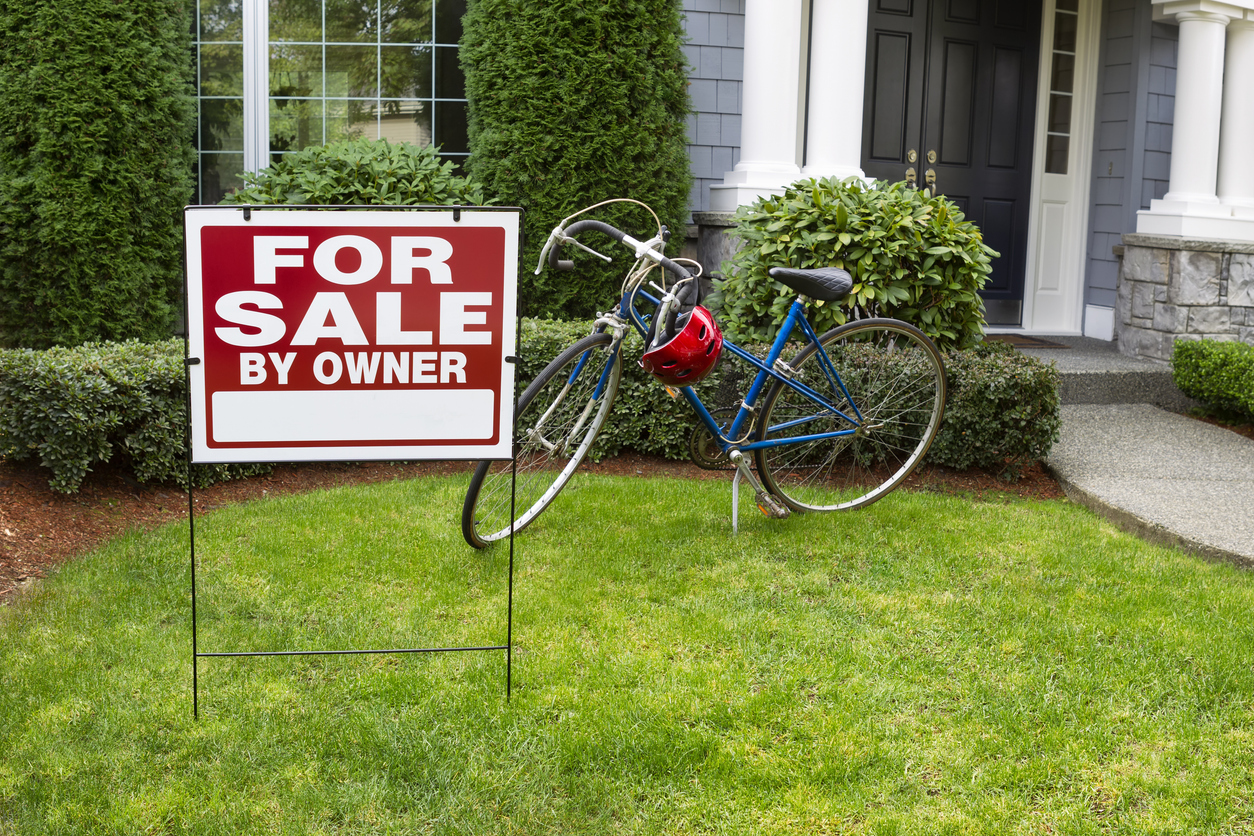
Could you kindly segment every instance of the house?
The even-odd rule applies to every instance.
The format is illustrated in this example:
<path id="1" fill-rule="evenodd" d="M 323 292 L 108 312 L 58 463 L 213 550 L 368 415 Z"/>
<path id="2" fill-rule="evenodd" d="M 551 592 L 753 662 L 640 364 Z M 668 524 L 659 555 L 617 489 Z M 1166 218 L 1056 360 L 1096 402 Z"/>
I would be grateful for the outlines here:
<path id="1" fill-rule="evenodd" d="M 694 172 L 701 178 L 697 220 L 706 228 L 725 222 L 725 213 L 804 176 L 860 176 L 911 181 L 946 194 L 980 225 L 989 244 L 1001 253 L 984 297 L 994 329 L 1117 338 L 1123 352 L 1167 360 L 1176 337 L 1208 336 L 1254 343 L 1254 181 L 1237 164 L 1243 150 L 1254 146 L 1254 0 L 690 0 L 686 3 L 694 77 Z M 730 85 L 739 83 L 738 108 L 732 110 Z M 715 162 L 730 152 L 734 164 L 724 170 Z"/>
<path id="2" fill-rule="evenodd" d="M 1166 360 L 1177 337 L 1210 336 L 1254 342 L 1254 181 L 1237 165 L 1241 150 L 1254 146 L 1254 0 L 684 0 L 694 109 L 690 124 L 690 154 L 696 180 L 691 203 L 706 261 L 717 262 L 732 210 L 803 177 L 856 176 L 908 181 L 946 194 L 979 225 L 999 256 L 984 294 L 991 328 L 1117 339 L 1122 351 Z M 464 0 L 408 4 L 402 0 L 322 17 L 321 3 L 298 0 L 198 0 L 200 194 L 209 199 L 275 154 L 346 135 L 407 135 L 440 143 L 452 157 L 466 153 L 465 103 L 455 54 Z"/>

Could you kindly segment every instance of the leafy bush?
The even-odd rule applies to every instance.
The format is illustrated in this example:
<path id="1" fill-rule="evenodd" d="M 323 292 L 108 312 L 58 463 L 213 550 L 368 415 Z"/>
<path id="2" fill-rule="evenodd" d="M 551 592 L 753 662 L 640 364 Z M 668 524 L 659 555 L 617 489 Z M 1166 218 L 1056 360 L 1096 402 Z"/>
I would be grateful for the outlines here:
<path id="1" fill-rule="evenodd" d="M 1174 383 L 1184 394 L 1218 409 L 1235 413 L 1244 418 L 1254 420 L 1254 346 L 1235 342 L 1208 340 L 1176 340 L 1171 361 Z"/>
<path id="2" fill-rule="evenodd" d="M 969 349 L 950 351 L 945 355 L 948 395 L 944 419 L 927 457 L 929 463 L 960 469 L 977 467 L 998 472 L 1010 480 L 1017 479 L 1025 466 L 1044 458 L 1058 439 L 1061 425 L 1059 392 L 1060 378 L 1055 366 L 1027 356 L 1001 342 L 982 342 Z"/>
<path id="3" fill-rule="evenodd" d="M 114 461 L 129 467 L 140 482 L 186 482 L 184 431 L 186 423 L 186 391 L 181 340 L 156 343 L 102 343 L 70 349 L 0 351 L 0 454 L 17 460 L 34 458 L 53 472 L 49 484 L 56 490 L 73 493 L 93 464 Z M 1058 371 L 1001 343 L 981 343 L 971 350 L 949 352 L 946 359 L 949 389 L 946 416 L 926 461 L 959 469 L 978 467 L 1001 471 L 1008 478 L 1016 478 L 1024 465 L 1044 457 L 1059 435 Z M 625 449 L 676 459 L 688 458 L 688 441 L 698 422 L 685 401 L 673 398 L 638 366 L 639 340 L 633 333 L 625 350 L 618 401 L 590 454 L 594 460 L 614 455 Z M 533 320 L 522 321 L 517 378 L 521 391 L 558 353 L 591 331 L 592 323 Z M 734 408 L 748 386 L 750 367 L 724 358 L 699 388 L 709 408 Z M 198 485 L 269 470 L 265 465 L 197 465 L 193 477 Z M 747 350 L 764 355 L 766 346 L 746 345 Z"/>
<path id="4" fill-rule="evenodd" d="M 259 173 L 244 173 L 245 187 L 225 197 L 221 203 L 268 205 L 483 205 L 485 200 L 481 186 L 468 178 L 455 175 L 453 162 L 441 162 L 437 148 L 382 140 L 356 139 L 309 147 L 294 153 L 285 154 Z"/>
<path id="5" fill-rule="evenodd" d="M 51 471 L 50 488 L 67 493 L 76 491 L 92 465 L 118 459 L 127 464 L 140 482 L 186 482 L 185 428 L 187 415 L 183 341 L 174 339 L 156 343 L 100 343 L 44 351 L 0 349 L 0 455 L 17 460 L 34 458 Z M 198 465 L 193 477 L 199 486 L 231 477 L 269 471 L 266 465 Z"/>
<path id="6" fill-rule="evenodd" d="M 1025 466 L 1044 458 L 1060 435 L 1059 378 L 1056 368 L 1014 350 L 1004 343 L 980 343 L 968 350 L 951 350 L 946 356 L 948 395 L 945 417 L 926 459 L 928 463 L 960 469 L 978 467 L 998 472 L 1010 480 L 1017 479 Z M 688 458 L 688 440 L 698 421 L 684 400 L 670 398 L 659 384 L 638 366 L 639 342 L 625 349 L 622 379 L 617 401 L 590 455 L 595 459 L 629 449 L 675 459 Z M 556 322 L 531 320 L 524 322 L 518 382 L 530 382 L 557 353 L 591 331 L 591 322 Z M 709 408 L 736 407 L 747 388 L 753 369 L 724 355 L 712 373 L 698 387 Z M 752 352 L 764 356 L 765 345 L 743 345 Z"/>
<path id="7" fill-rule="evenodd" d="M 468 169 L 497 201 L 526 209 L 520 308 L 526 315 L 571 318 L 589 317 L 615 298 L 624 272 L 619 259 L 611 266 L 583 254 L 576 256 L 579 272 L 571 274 L 548 271 L 537 277 L 530 272 L 551 229 L 565 216 L 608 198 L 632 197 L 650 204 L 670 228 L 679 231 L 686 220 L 691 181 L 687 151 L 688 76 L 682 49 L 683 34 L 679 0 L 590 3 L 579 0 L 469 0 L 459 55 L 466 76 L 470 150 Z M 655 226 L 647 215 L 619 203 L 596 217 L 647 239 Z"/>
<path id="8" fill-rule="evenodd" d="M 737 211 L 735 232 L 745 245 L 723 268 L 728 277 L 710 298 L 726 331 L 737 339 L 772 340 L 795 293 L 768 276 L 771 266 L 802 268 L 835 266 L 849 271 L 854 280 L 853 292 L 842 304 L 811 307 L 812 322 L 820 333 L 849 319 L 883 316 L 901 319 L 923 330 L 942 350 L 971 347 L 981 339 L 985 322 L 983 304 L 977 293 L 987 280 L 995 252 L 984 245 L 980 231 L 949 200 L 897 183 L 868 186 L 856 177 L 840 181 L 831 178 L 796 182 L 782 196 L 764 197 Z"/>
<path id="9" fill-rule="evenodd" d="M 187 3 L 182 0 L 78 0 L 55 3 L 44 0 L 8 0 L 0 11 L 0 344 L 34 347 L 78 344 L 89 340 L 168 337 L 178 313 L 182 276 L 182 208 L 192 194 L 194 108 Z"/>
<path id="10" fill-rule="evenodd" d="M 630 331 L 623 353 L 623 366 L 619 392 L 609 417 L 589 455 L 595 460 L 614 455 L 625 449 L 676 459 L 687 459 L 688 441 L 697 421 L 686 401 L 671 398 L 661 386 L 639 366 L 637 359 L 642 351 L 639 337 Z M 521 329 L 521 344 L 517 377 L 519 392 L 560 352 L 591 332 L 592 321 L 561 321 L 528 319 L 523 321 Z M 701 385 L 701 392 L 710 407 L 731 405 L 711 393 L 734 389 L 742 383 L 744 365 L 721 361 Z"/>

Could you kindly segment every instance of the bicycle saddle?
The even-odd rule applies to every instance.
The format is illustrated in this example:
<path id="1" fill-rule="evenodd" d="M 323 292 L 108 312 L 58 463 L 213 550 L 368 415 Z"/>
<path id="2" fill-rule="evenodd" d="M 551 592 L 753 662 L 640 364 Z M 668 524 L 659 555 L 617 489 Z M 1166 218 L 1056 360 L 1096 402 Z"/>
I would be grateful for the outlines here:
<path id="1" fill-rule="evenodd" d="M 845 270 L 831 267 L 807 269 L 798 269 L 783 267 L 772 267 L 768 272 L 771 278 L 781 282 L 798 293 L 818 301 L 833 302 L 844 299 L 852 289 L 853 281 L 851 275 Z"/>

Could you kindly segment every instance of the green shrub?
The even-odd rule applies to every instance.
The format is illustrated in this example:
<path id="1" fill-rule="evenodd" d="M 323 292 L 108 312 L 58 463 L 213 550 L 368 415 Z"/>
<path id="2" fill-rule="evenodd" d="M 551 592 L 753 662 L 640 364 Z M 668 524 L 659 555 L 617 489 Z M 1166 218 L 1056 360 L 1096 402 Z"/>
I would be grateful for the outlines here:
<path id="1" fill-rule="evenodd" d="M 0 7 L 0 345 L 38 347 L 78 344 L 89 340 L 169 337 L 180 306 L 182 255 L 182 208 L 192 193 L 194 107 L 187 3 L 182 0 L 73 0 L 10 0 Z"/>
<path id="2" fill-rule="evenodd" d="M 1005 343 L 979 343 L 971 349 L 949 351 L 946 356 L 948 395 L 945 416 L 925 462 L 960 469 L 977 467 L 997 472 L 1009 479 L 1017 479 L 1025 466 L 1044 458 L 1060 435 L 1059 378 L 1056 368 L 1014 350 Z M 595 459 L 629 449 L 673 459 L 688 458 L 688 441 L 698 421 L 684 399 L 673 399 L 636 362 L 641 347 L 635 335 L 628 338 L 618 399 L 590 455 Z M 555 355 L 591 330 L 591 322 L 532 321 L 523 322 L 519 380 L 522 385 L 534 378 Z M 700 395 L 710 409 L 737 407 L 750 381 L 752 368 L 725 353 L 713 372 L 697 387 Z M 742 346 L 761 357 L 766 353 L 765 344 Z"/>
<path id="3" fill-rule="evenodd" d="M 35 459 L 51 471 L 50 488 L 74 493 L 94 464 L 116 460 L 128 466 L 140 482 L 186 482 L 185 428 L 187 415 L 183 341 L 175 339 L 157 343 L 126 342 L 89 344 L 73 348 L 0 350 L 0 455 L 15 460 Z M 267 465 L 198 465 L 193 476 L 198 485 L 269 470 Z"/>
<path id="4" fill-rule="evenodd" d="M 664 388 L 641 368 L 637 361 L 642 349 L 640 338 L 630 331 L 623 353 L 623 367 L 618 396 L 606 424 L 590 452 L 594 460 L 614 455 L 625 449 L 675 459 L 686 459 L 689 438 L 696 425 L 696 419 L 686 401 L 669 397 Z M 525 319 L 521 328 L 521 344 L 517 376 L 519 392 L 560 352 L 591 332 L 592 321 L 562 321 Z M 708 407 L 731 405 L 710 394 L 740 386 L 744 365 L 721 362 L 700 386 Z"/>
<path id="5" fill-rule="evenodd" d="M 796 293 L 769 278 L 768 269 L 775 266 L 802 268 L 835 266 L 849 271 L 855 281 L 853 291 L 842 304 L 811 307 L 812 322 L 820 333 L 849 319 L 884 316 L 903 320 L 923 330 L 942 350 L 971 347 L 981 339 L 985 322 L 982 299 L 977 294 L 989 276 L 993 251 L 983 244 L 981 233 L 949 200 L 897 183 L 868 186 L 858 178 L 809 180 L 795 183 L 782 196 L 764 197 L 737 211 L 735 233 L 745 244 L 723 268 L 727 278 L 710 298 L 726 331 L 737 339 L 772 340 Z"/>
<path id="6" fill-rule="evenodd" d="M 437 148 L 382 140 L 356 139 L 309 147 L 294 153 L 285 154 L 259 173 L 244 173 L 245 187 L 224 197 L 223 204 L 289 205 L 483 205 L 485 201 L 481 186 L 469 179 L 455 174 L 453 162 L 441 162 Z"/>
<path id="7" fill-rule="evenodd" d="M 672 230 L 681 231 L 686 220 L 691 181 L 687 152 L 688 81 L 678 0 L 590 3 L 579 0 L 469 0 L 460 49 L 468 99 L 470 155 L 467 168 L 499 203 L 524 207 L 525 246 L 521 256 L 520 308 L 526 315 L 576 319 L 591 316 L 615 300 L 624 271 L 622 257 L 609 266 L 585 254 L 575 255 L 578 273 L 530 273 L 551 229 L 563 218 L 596 202 L 628 196 L 649 203 Z M 646 239 L 656 227 L 645 212 L 619 204 L 598 213 L 596 217 Z"/>
<path id="8" fill-rule="evenodd" d="M 1176 340 L 1171 363 L 1175 385 L 1186 395 L 1222 411 L 1232 412 L 1243 418 L 1254 420 L 1254 346 L 1235 342 L 1208 340 Z"/>
<path id="9" fill-rule="evenodd" d="M 975 467 L 998 472 L 1010 480 L 1017 479 L 1026 466 L 1045 457 L 1059 436 L 1061 426 L 1059 389 L 1060 379 L 1056 367 L 1025 355 L 1005 343 L 982 342 L 969 349 L 948 351 L 945 357 L 948 393 L 944 420 L 926 460 L 930 463 L 960 469 Z"/>
<path id="10" fill-rule="evenodd" d="M 130 468 L 139 482 L 186 482 L 185 457 L 186 391 L 181 340 L 156 343 L 108 343 L 44 351 L 0 350 L 0 454 L 17 460 L 35 458 L 52 472 L 51 487 L 73 493 L 93 464 L 114 461 Z M 926 461 L 959 469 L 982 467 L 1016 479 L 1023 466 L 1044 457 L 1059 435 L 1058 371 L 1001 343 L 981 343 L 971 350 L 949 352 L 946 359 L 949 389 L 946 416 Z M 674 399 L 637 365 L 641 345 L 634 333 L 628 337 L 618 400 L 590 455 L 595 461 L 626 449 L 680 460 L 688 458 L 688 441 L 698 422 L 684 399 Z M 517 378 L 521 391 L 559 352 L 590 332 L 592 323 L 533 320 L 522 321 Z M 726 356 L 698 389 L 710 409 L 737 407 L 748 385 L 751 368 Z M 269 470 L 265 465 L 198 465 L 193 477 L 199 485 Z M 764 354 L 766 345 L 745 345 L 753 353 Z"/>

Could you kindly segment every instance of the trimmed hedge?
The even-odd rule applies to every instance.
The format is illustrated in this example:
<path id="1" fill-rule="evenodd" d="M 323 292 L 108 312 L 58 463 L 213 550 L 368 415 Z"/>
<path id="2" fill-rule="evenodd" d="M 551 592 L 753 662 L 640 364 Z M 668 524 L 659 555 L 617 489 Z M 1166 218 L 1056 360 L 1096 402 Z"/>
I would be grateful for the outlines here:
<path id="1" fill-rule="evenodd" d="M 0 6 L 0 345 L 42 348 L 96 340 L 163 339 L 170 335 L 179 312 L 182 275 L 182 208 L 192 195 L 194 105 L 188 6 L 183 0 L 72 0 L 8 0 Z"/>
<path id="2" fill-rule="evenodd" d="M 967 350 L 951 350 L 945 355 L 948 394 L 945 417 L 926 462 L 957 469 L 977 467 L 997 472 L 1009 480 L 1017 480 L 1026 466 L 1045 457 L 1060 435 L 1060 380 L 1057 369 L 999 342 L 982 342 Z M 635 362 L 641 350 L 633 331 L 625 352 L 619 395 L 608 420 L 590 454 L 595 460 L 629 449 L 673 459 L 688 459 L 688 440 L 698 422 L 684 399 L 673 399 Z M 523 323 L 519 377 L 520 385 L 534 378 L 555 355 L 591 330 L 591 322 L 564 322 L 529 320 Z M 750 367 L 738 361 L 722 359 L 698 389 L 708 408 L 735 408 L 748 387 Z M 750 343 L 742 346 L 756 354 L 765 356 L 767 345 Z"/>
<path id="3" fill-rule="evenodd" d="M 184 438 L 187 405 L 181 340 L 150 344 L 135 342 L 94 344 L 71 349 L 0 351 L 0 454 L 15 459 L 35 458 L 52 472 L 51 487 L 73 493 L 94 464 L 117 459 L 129 467 L 140 482 L 186 482 Z M 1007 478 L 1016 479 L 1024 466 L 1045 456 L 1059 435 L 1058 371 L 1001 343 L 983 343 L 968 351 L 950 351 L 946 357 L 949 391 L 946 416 L 927 461 L 961 470 L 973 466 L 1002 472 Z M 626 350 L 618 400 L 590 455 L 597 460 L 627 449 L 684 460 L 696 420 L 685 401 L 673 398 L 638 366 L 639 340 L 633 333 Z M 518 371 L 519 391 L 563 349 L 591 331 L 591 322 L 523 320 Z M 699 387 L 709 408 L 735 407 L 747 386 L 745 363 L 724 360 Z M 198 465 L 193 477 L 198 485 L 268 471 L 267 465 Z"/>
<path id="4" fill-rule="evenodd" d="M 1056 367 L 1026 355 L 1001 342 L 980 342 L 971 349 L 948 351 L 945 358 L 948 387 L 948 396 L 944 420 L 926 461 L 960 470 L 975 467 L 998 472 L 1009 480 L 1017 480 L 1025 467 L 1045 457 L 1059 437 L 1061 425 L 1060 406 L 1060 377 Z"/>
<path id="5" fill-rule="evenodd" d="M 578 269 L 575 274 L 546 271 L 537 277 L 531 272 L 550 231 L 563 218 L 594 203 L 611 198 L 632 197 L 651 205 L 669 228 L 682 236 L 692 183 L 687 152 L 688 74 L 682 47 L 684 37 L 679 0 L 639 0 L 589 3 L 584 0 L 469 0 L 459 52 L 468 102 L 470 155 L 466 167 L 498 203 L 524 207 L 524 248 L 520 256 L 520 309 L 525 315 L 572 319 L 592 316 L 616 299 L 627 261 L 621 250 L 609 266 L 582 252 L 574 255 Z M 657 228 L 646 212 L 618 203 L 598 212 L 597 218 L 646 239 Z"/>
<path id="6" fill-rule="evenodd" d="M 482 205 L 486 202 L 480 185 L 470 179 L 456 175 L 453 162 L 442 162 L 435 147 L 362 138 L 309 147 L 292 154 L 285 154 L 259 173 L 244 173 L 245 187 L 223 198 L 222 204 L 288 205 Z"/>
<path id="7" fill-rule="evenodd" d="M 991 257 L 997 254 L 983 243 L 981 232 L 951 201 L 899 183 L 868 185 L 856 177 L 843 180 L 824 178 L 793 183 L 783 195 L 763 197 L 737 211 L 735 235 L 745 244 L 722 268 L 726 277 L 706 304 L 717 309 L 721 325 L 736 339 L 772 340 L 796 293 L 770 278 L 767 271 L 774 266 L 805 268 L 834 266 L 849 271 L 854 281 L 853 292 L 838 305 L 815 305 L 808 314 L 820 333 L 854 318 L 893 317 L 917 326 L 942 350 L 971 347 L 981 340 L 985 323 L 983 303 L 978 294 L 991 273 Z"/>
<path id="8" fill-rule="evenodd" d="M 1209 340 L 1176 340 L 1171 361 L 1174 383 L 1184 394 L 1220 410 L 1231 412 L 1254 421 L 1254 346 L 1236 342 Z"/>
<path id="9" fill-rule="evenodd" d="M 93 465 L 117 460 L 126 465 L 140 482 L 174 482 L 185 486 L 187 479 L 185 446 L 186 402 L 183 341 L 179 338 L 157 343 L 95 343 L 72 348 L 0 350 L 0 455 L 16 460 L 36 459 L 51 471 L 50 488 L 67 493 L 75 492 Z M 192 477 L 198 485 L 269 471 L 267 465 L 197 465 Z"/>

